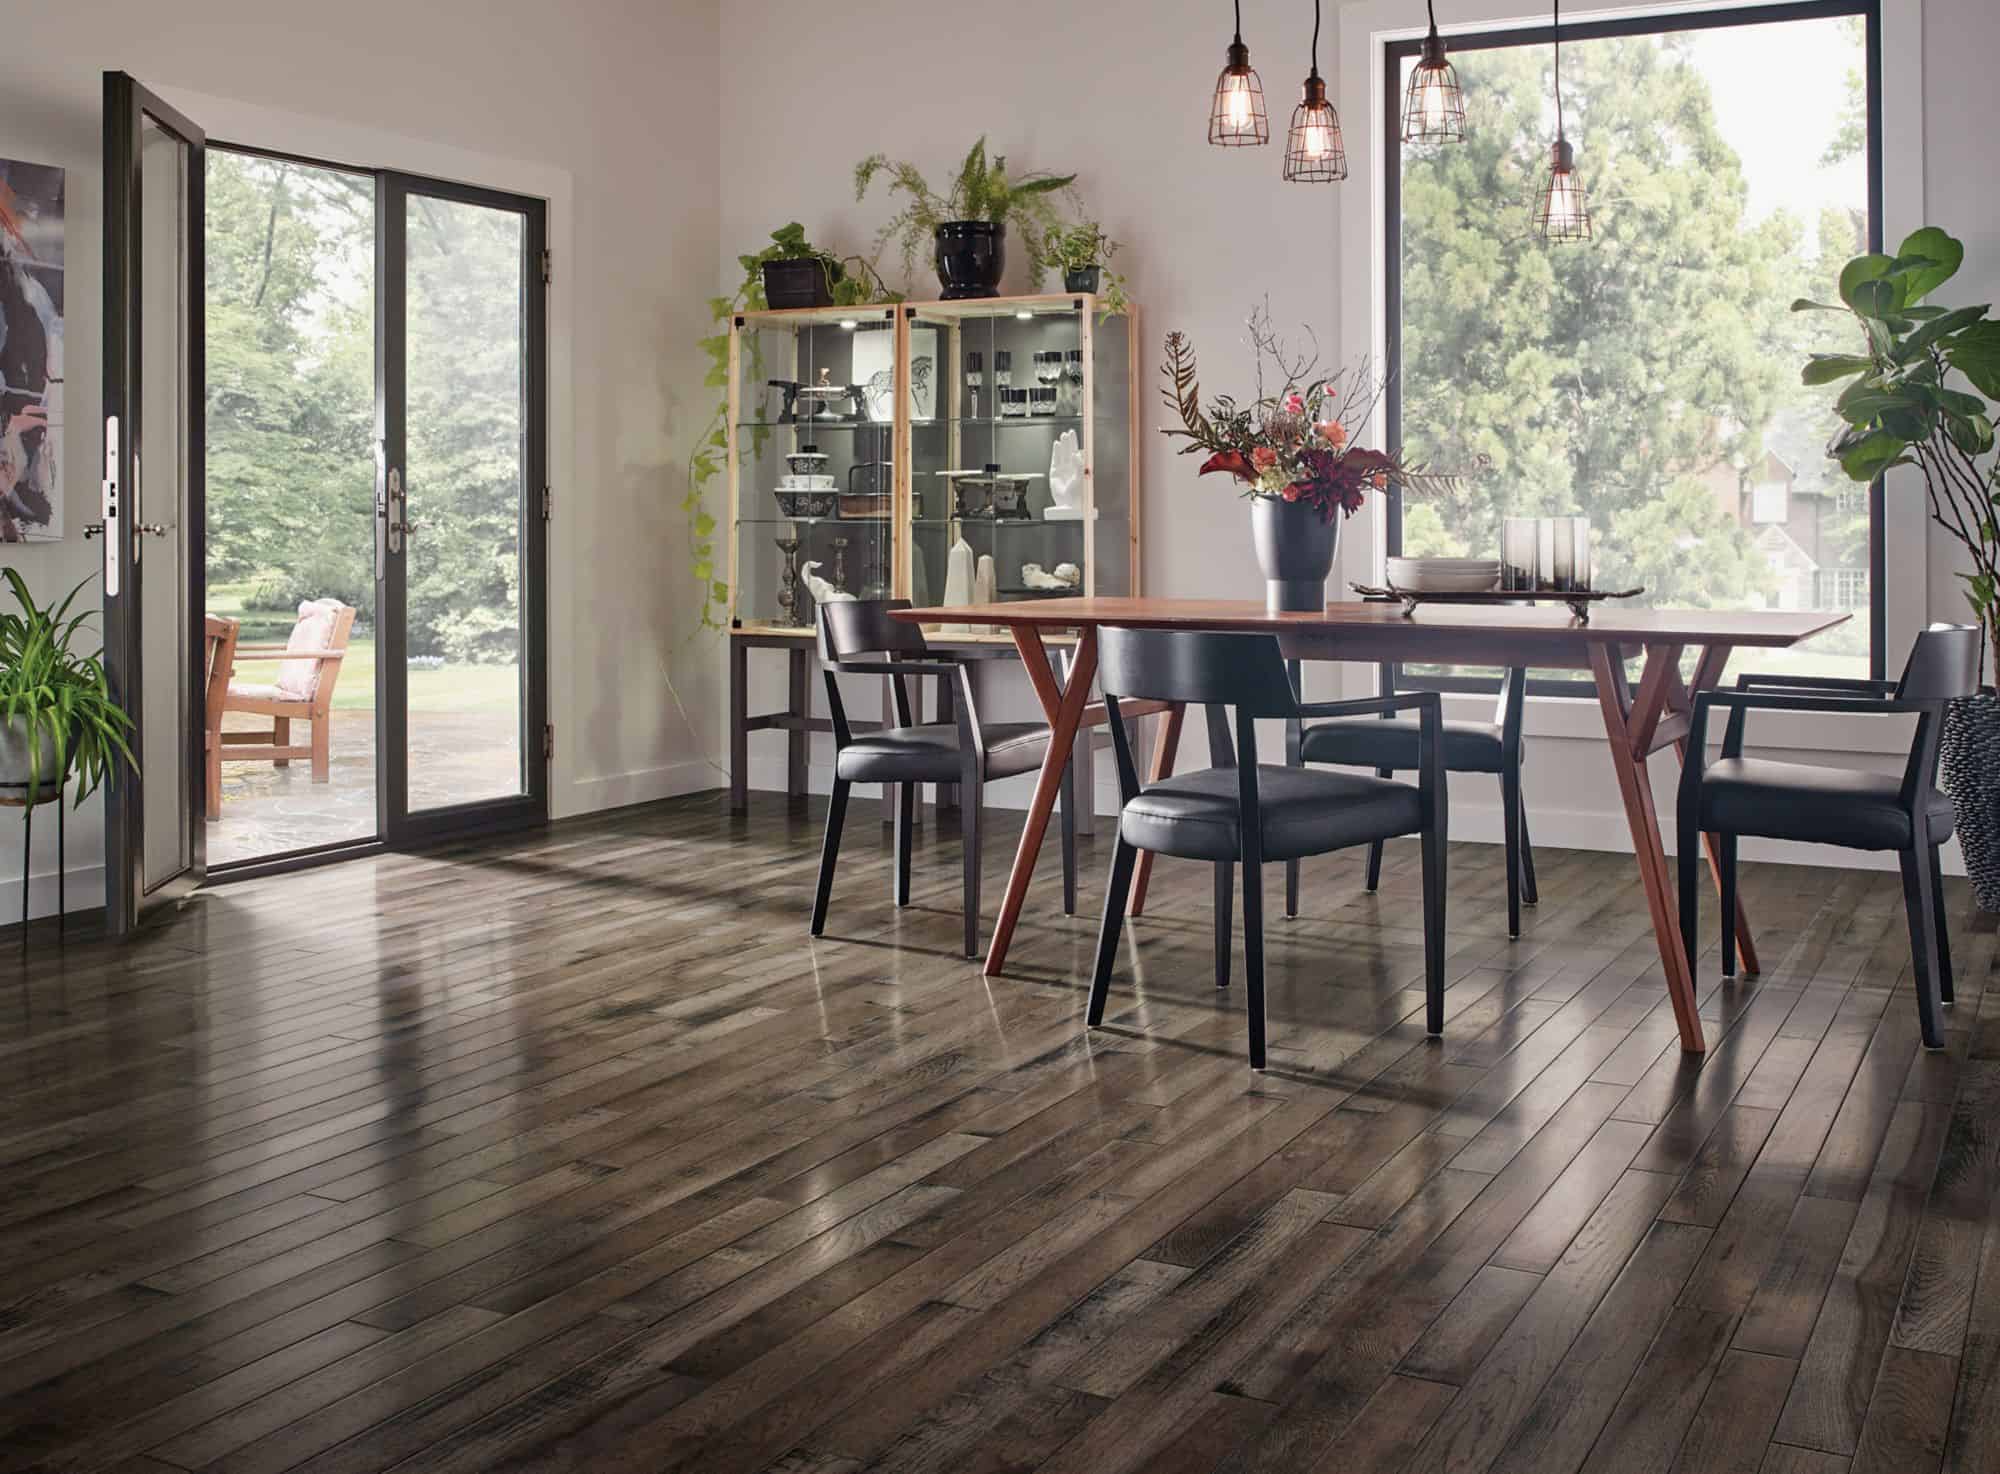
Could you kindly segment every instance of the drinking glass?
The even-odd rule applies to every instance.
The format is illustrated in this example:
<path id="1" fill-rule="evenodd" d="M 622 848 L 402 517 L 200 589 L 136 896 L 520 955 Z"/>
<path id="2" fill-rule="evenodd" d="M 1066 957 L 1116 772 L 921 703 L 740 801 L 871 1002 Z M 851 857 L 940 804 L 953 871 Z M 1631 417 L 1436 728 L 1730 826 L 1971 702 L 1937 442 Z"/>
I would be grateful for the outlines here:
<path id="1" fill-rule="evenodd" d="M 1575 546 L 1572 529 L 1574 517 L 1560 516 L 1546 519 L 1549 528 L 1548 541 L 1553 560 L 1549 570 L 1549 587 L 1556 592 L 1569 592 L 1575 588 Z"/>
<path id="2" fill-rule="evenodd" d="M 970 418 L 979 419 L 979 393 L 984 381 L 982 352 L 972 351 L 966 355 L 965 383 L 970 393 Z"/>
<path id="3" fill-rule="evenodd" d="M 1589 591 L 1592 586 L 1592 549 L 1589 519 L 1581 515 L 1569 517 L 1570 530 L 1572 582 L 1570 586 L 1574 591 Z"/>
<path id="4" fill-rule="evenodd" d="M 1502 588 L 1509 591 L 1534 591 L 1537 579 L 1537 530 L 1535 517 L 1511 516 L 1503 519 L 1502 552 Z"/>
<path id="5" fill-rule="evenodd" d="M 1541 593 L 1557 590 L 1556 573 L 1556 519 L 1552 517 L 1539 517 L 1534 520 L 1536 553 L 1534 588 Z"/>

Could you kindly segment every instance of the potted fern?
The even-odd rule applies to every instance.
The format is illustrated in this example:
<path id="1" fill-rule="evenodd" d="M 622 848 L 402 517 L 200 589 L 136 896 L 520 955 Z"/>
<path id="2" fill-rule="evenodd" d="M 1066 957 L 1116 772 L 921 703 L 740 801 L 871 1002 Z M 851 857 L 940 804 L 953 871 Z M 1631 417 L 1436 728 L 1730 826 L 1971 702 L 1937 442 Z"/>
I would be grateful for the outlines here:
<path id="1" fill-rule="evenodd" d="M 926 247 L 930 248 L 944 300 L 997 296 L 1005 267 L 1007 222 L 1012 218 L 1021 224 L 1031 283 L 1038 288 L 1052 263 L 1047 240 L 1063 224 L 1057 198 L 1072 190 L 1075 176 L 1034 172 L 1010 177 L 1005 155 L 988 156 L 983 135 L 968 151 L 945 194 L 934 192 L 917 166 L 876 153 L 861 161 L 854 170 L 856 200 L 864 198 L 875 179 L 886 172 L 890 192 L 904 195 L 906 203 L 881 229 L 877 246 L 898 239 L 906 278 L 914 277 Z"/>
<path id="2" fill-rule="evenodd" d="M 117 757 L 132 761 L 126 737 L 132 721 L 110 696 L 99 650 L 82 655 L 73 646 L 93 610 L 70 616 L 69 610 L 88 580 L 80 583 L 55 607 L 38 606 L 17 569 L 1 569 L 19 610 L 0 614 L 0 789 L 19 790 L 32 804 L 60 797 L 63 785 L 72 774 L 79 780 L 75 799 L 79 803 L 106 777 Z"/>

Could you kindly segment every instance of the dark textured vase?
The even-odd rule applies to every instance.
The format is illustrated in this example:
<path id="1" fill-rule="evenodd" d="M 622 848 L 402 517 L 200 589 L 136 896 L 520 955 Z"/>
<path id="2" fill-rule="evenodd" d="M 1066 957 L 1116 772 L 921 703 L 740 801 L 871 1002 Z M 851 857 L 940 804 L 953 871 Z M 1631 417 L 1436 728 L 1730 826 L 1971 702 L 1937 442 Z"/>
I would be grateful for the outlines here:
<path id="1" fill-rule="evenodd" d="M 935 262 L 943 300 L 997 297 L 1005 263 L 1005 226 L 986 221 L 957 221 L 939 225 L 935 232 Z"/>
<path id="2" fill-rule="evenodd" d="M 1982 911 L 2000 911 L 2000 698 L 1989 688 L 1977 695 L 1949 704 L 1941 741 L 1941 782 L 1953 801 L 1955 828 L 1975 898 Z"/>
<path id="3" fill-rule="evenodd" d="M 1301 502 L 1288 502 L 1276 497 L 1262 496 L 1251 499 L 1251 525 L 1258 562 L 1265 578 L 1267 610 L 1272 613 L 1320 611 L 1325 605 L 1325 588 L 1337 553 L 1340 519 L 1324 520 L 1317 510 Z"/>

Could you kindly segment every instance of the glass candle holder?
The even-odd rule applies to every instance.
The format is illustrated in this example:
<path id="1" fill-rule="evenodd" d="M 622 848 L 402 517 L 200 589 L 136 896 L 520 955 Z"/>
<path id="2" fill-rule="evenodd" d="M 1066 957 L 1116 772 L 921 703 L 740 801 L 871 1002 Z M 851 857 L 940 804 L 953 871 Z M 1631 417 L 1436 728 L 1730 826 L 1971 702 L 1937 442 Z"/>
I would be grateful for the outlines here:
<path id="1" fill-rule="evenodd" d="M 1038 385 L 1029 391 L 1029 412 L 1036 416 L 1053 416 L 1056 410 L 1057 389 L 1052 385 L 1042 386 Z"/>
<path id="2" fill-rule="evenodd" d="M 1578 515 L 1568 518 L 1571 549 L 1571 582 L 1569 586 L 1573 591 L 1588 591 L 1593 587 L 1592 548 L 1590 525 L 1587 517 Z"/>
<path id="3" fill-rule="evenodd" d="M 1019 418 L 1025 416 L 1027 412 L 1028 391 L 1024 389 L 1016 389 L 1010 387 L 997 390 L 1001 418 Z"/>
<path id="4" fill-rule="evenodd" d="M 1536 538 L 1536 518 L 1511 516 L 1503 519 L 1501 555 L 1501 588 L 1508 591 L 1533 591 L 1536 585 L 1537 561 Z"/>
<path id="5" fill-rule="evenodd" d="M 1535 570 L 1533 587 L 1539 592 L 1550 592 L 1558 589 L 1555 581 L 1556 563 L 1556 519 L 1551 517 L 1534 518 L 1535 538 Z"/>
<path id="6" fill-rule="evenodd" d="M 1572 525 L 1576 519 L 1566 516 L 1545 519 L 1549 529 L 1548 543 L 1552 557 L 1548 587 L 1555 592 L 1569 592 L 1575 588 L 1575 546 Z M 1538 536 L 1538 551 L 1541 540 Z"/>

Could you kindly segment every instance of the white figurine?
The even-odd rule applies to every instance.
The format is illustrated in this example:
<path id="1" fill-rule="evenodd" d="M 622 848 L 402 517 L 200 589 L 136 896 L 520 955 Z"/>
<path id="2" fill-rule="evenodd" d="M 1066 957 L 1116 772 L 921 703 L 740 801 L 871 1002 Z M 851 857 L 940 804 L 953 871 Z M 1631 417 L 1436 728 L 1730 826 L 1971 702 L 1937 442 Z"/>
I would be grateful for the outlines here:
<path id="1" fill-rule="evenodd" d="M 809 561 L 803 565 L 800 571 L 802 580 L 816 604 L 855 601 L 856 595 L 839 589 L 825 579 L 818 576 L 816 570 L 822 566 L 819 561 Z"/>
<path id="2" fill-rule="evenodd" d="M 1021 581 L 1026 588 L 1038 590 L 1072 589 L 1081 583 L 1081 571 L 1075 564 L 1064 562 L 1052 574 L 1038 563 L 1028 562 L 1021 567 Z"/>
<path id="3" fill-rule="evenodd" d="M 1083 486 L 1084 464 L 1076 430 L 1062 431 L 1053 448 L 1049 472 L 1049 486 L 1052 502 L 1044 515 L 1046 520 L 1080 520 L 1083 515 Z"/>

